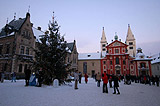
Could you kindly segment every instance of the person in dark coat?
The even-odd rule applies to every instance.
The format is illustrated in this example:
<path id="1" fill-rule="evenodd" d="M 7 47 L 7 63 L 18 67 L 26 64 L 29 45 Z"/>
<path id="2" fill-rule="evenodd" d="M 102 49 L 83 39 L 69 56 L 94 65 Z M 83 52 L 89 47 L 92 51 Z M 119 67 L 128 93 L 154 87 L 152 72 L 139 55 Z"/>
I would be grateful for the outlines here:
<path id="1" fill-rule="evenodd" d="M 155 76 L 155 81 L 157 85 L 158 88 L 159 85 L 159 77 Z"/>
<path id="2" fill-rule="evenodd" d="M 31 72 L 30 68 L 29 68 L 25 70 L 25 79 L 26 85 L 24 86 L 28 86 L 29 85 L 29 81 L 31 73 Z"/>
<path id="3" fill-rule="evenodd" d="M 108 81 L 108 78 L 106 74 L 106 72 L 105 70 L 103 75 L 102 73 L 103 86 L 103 93 L 108 93 L 108 89 L 107 85 Z"/>
<path id="4" fill-rule="evenodd" d="M 41 87 L 43 78 L 43 72 L 41 67 L 40 70 L 38 72 L 38 87 Z"/>
<path id="5" fill-rule="evenodd" d="M 109 79 L 109 83 L 111 89 L 112 87 L 112 75 L 110 75 Z"/>
<path id="6" fill-rule="evenodd" d="M 81 83 L 81 80 L 82 74 L 83 73 L 79 72 L 79 83 Z"/>
<path id="7" fill-rule="evenodd" d="M 115 75 L 113 79 L 114 83 L 114 93 L 112 94 L 116 94 L 116 90 L 116 88 L 118 93 L 117 94 L 120 94 L 118 87 L 119 87 L 118 78 L 117 74 L 116 77 Z"/>

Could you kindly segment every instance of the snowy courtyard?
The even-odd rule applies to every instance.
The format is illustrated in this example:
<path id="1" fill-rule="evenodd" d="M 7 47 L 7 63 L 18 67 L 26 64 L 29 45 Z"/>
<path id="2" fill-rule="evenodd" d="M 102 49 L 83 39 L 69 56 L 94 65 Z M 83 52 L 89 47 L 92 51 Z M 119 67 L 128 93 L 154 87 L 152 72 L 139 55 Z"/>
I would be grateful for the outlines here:
<path id="1" fill-rule="evenodd" d="M 96 84 L 95 80 L 90 78 L 87 84 L 84 83 L 84 79 L 82 79 L 82 83 L 78 85 L 78 90 L 74 90 L 74 82 L 70 83 L 71 86 L 66 85 L 60 86 L 57 88 L 52 87 L 54 86 L 49 86 L 35 87 L 31 86 L 27 87 L 23 86 L 25 85 L 25 81 L 23 80 L 19 80 L 18 79 L 16 83 L 11 83 L 10 81 L 6 80 L 5 79 L 4 83 L 0 83 L 0 106 L 160 106 L 160 87 L 141 84 L 133 83 L 130 85 L 124 85 L 122 81 L 120 84 L 120 95 L 115 94 L 111 94 L 113 93 L 113 88 L 108 88 L 109 92 L 108 94 L 104 93 L 102 93 L 102 81 L 101 83 L 101 87 L 97 87 Z"/>

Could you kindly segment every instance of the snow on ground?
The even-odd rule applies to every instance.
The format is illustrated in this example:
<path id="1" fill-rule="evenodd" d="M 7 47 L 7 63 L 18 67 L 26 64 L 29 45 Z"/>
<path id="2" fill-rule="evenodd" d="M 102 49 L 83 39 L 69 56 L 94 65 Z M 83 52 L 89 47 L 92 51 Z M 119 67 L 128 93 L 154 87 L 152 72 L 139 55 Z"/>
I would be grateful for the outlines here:
<path id="1" fill-rule="evenodd" d="M 57 88 L 55 88 L 51 86 L 35 87 L 31 86 L 27 87 L 24 86 L 25 82 L 24 80 L 19 80 L 15 83 L 11 83 L 10 81 L 5 80 L 5 82 L 4 83 L 0 83 L 0 106 L 160 106 L 160 87 L 141 84 L 132 83 L 131 85 L 124 85 L 122 81 L 120 84 L 120 95 L 116 95 L 112 94 L 113 92 L 113 88 L 107 88 L 109 89 L 109 93 L 108 94 L 104 93 L 102 93 L 102 81 L 101 83 L 101 87 L 97 87 L 96 84 L 95 80 L 94 80 L 90 78 L 88 84 L 84 84 L 84 79 L 82 79 L 82 84 L 78 84 L 79 89 L 78 90 L 74 90 L 74 83 L 75 82 L 71 83 L 72 87 L 64 85 Z"/>

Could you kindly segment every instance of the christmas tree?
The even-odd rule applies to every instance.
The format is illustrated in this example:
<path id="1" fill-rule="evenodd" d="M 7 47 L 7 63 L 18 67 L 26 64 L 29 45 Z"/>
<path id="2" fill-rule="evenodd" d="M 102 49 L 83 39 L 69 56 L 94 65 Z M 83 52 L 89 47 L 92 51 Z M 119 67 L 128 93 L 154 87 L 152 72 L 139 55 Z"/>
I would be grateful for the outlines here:
<path id="1" fill-rule="evenodd" d="M 64 82 L 67 77 L 67 73 L 68 73 L 66 69 L 68 65 L 65 64 L 66 54 L 67 56 L 67 48 L 65 39 L 64 41 L 64 36 L 61 36 L 59 30 L 60 27 L 59 26 L 57 22 L 57 21 L 54 20 L 54 16 L 53 15 L 53 20 L 51 23 L 50 21 L 48 27 L 49 32 L 46 32 L 44 36 L 43 34 L 40 38 L 40 42 L 37 43 L 37 49 L 35 51 L 36 55 L 35 56 L 36 60 L 35 65 L 36 69 L 42 68 L 43 72 L 43 83 L 48 85 L 52 84 L 52 83 L 54 79 L 58 79 L 61 85 Z"/>

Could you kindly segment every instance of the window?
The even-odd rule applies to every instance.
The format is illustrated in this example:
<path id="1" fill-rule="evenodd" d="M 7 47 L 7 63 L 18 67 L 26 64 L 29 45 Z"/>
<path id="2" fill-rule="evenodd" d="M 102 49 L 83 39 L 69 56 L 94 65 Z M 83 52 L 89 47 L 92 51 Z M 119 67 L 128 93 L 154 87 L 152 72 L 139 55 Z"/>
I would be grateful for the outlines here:
<path id="1" fill-rule="evenodd" d="M 0 45 L 0 56 L 2 54 L 3 46 L 4 45 Z"/>
<path id="2" fill-rule="evenodd" d="M 21 47 L 20 54 L 24 54 L 24 48 L 26 47 L 22 46 Z"/>
<path id="3" fill-rule="evenodd" d="M 119 59 L 120 58 L 116 57 L 116 64 L 119 64 Z"/>
<path id="4" fill-rule="evenodd" d="M 119 53 L 119 49 L 115 49 L 115 53 Z"/>
<path id="5" fill-rule="evenodd" d="M 129 45 L 133 45 L 133 42 L 129 42 Z"/>
<path id="6" fill-rule="evenodd" d="M 7 71 L 8 63 L 5 63 L 4 66 L 4 71 Z"/>
<path id="7" fill-rule="evenodd" d="M 6 44 L 6 54 L 9 54 L 10 46 L 10 44 Z"/>
<path id="8" fill-rule="evenodd" d="M 87 62 L 83 62 L 83 72 L 84 74 L 87 73 Z"/>
<path id="9" fill-rule="evenodd" d="M 94 66 L 94 62 L 92 62 L 92 66 Z"/>
<path id="10" fill-rule="evenodd" d="M 19 64 L 19 72 L 22 72 L 22 64 Z"/>
<path id="11" fill-rule="evenodd" d="M 102 51 L 105 51 L 105 49 L 102 49 Z"/>
<path id="12" fill-rule="evenodd" d="M 29 48 L 27 46 L 26 50 L 26 54 L 29 55 Z"/>
<path id="13" fill-rule="evenodd" d="M 68 56 L 68 62 L 70 62 L 70 58 Z"/>
<path id="14" fill-rule="evenodd" d="M 140 67 L 142 68 L 143 66 L 145 69 L 145 63 L 140 63 Z"/>
<path id="15" fill-rule="evenodd" d="M 107 45 L 103 44 L 102 47 L 105 47 Z"/>
<path id="16" fill-rule="evenodd" d="M 157 66 L 157 70 L 159 70 L 159 66 Z"/>
<path id="17" fill-rule="evenodd" d="M 106 64 L 106 61 L 103 61 L 103 64 Z"/>
<path id="18" fill-rule="evenodd" d="M 133 47 L 129 47 L 129 49 L 133 49 Z"/>
<path id="19" fill-rule="evenodd" d="M 124 66 L 126 63 L 126 61 L 124 59 L 123 62 Z"/>
<path id="20" fill-rule="evenodd" d="M 110 65 L 112 65 L 112 61 L 110 61 Z"/>

